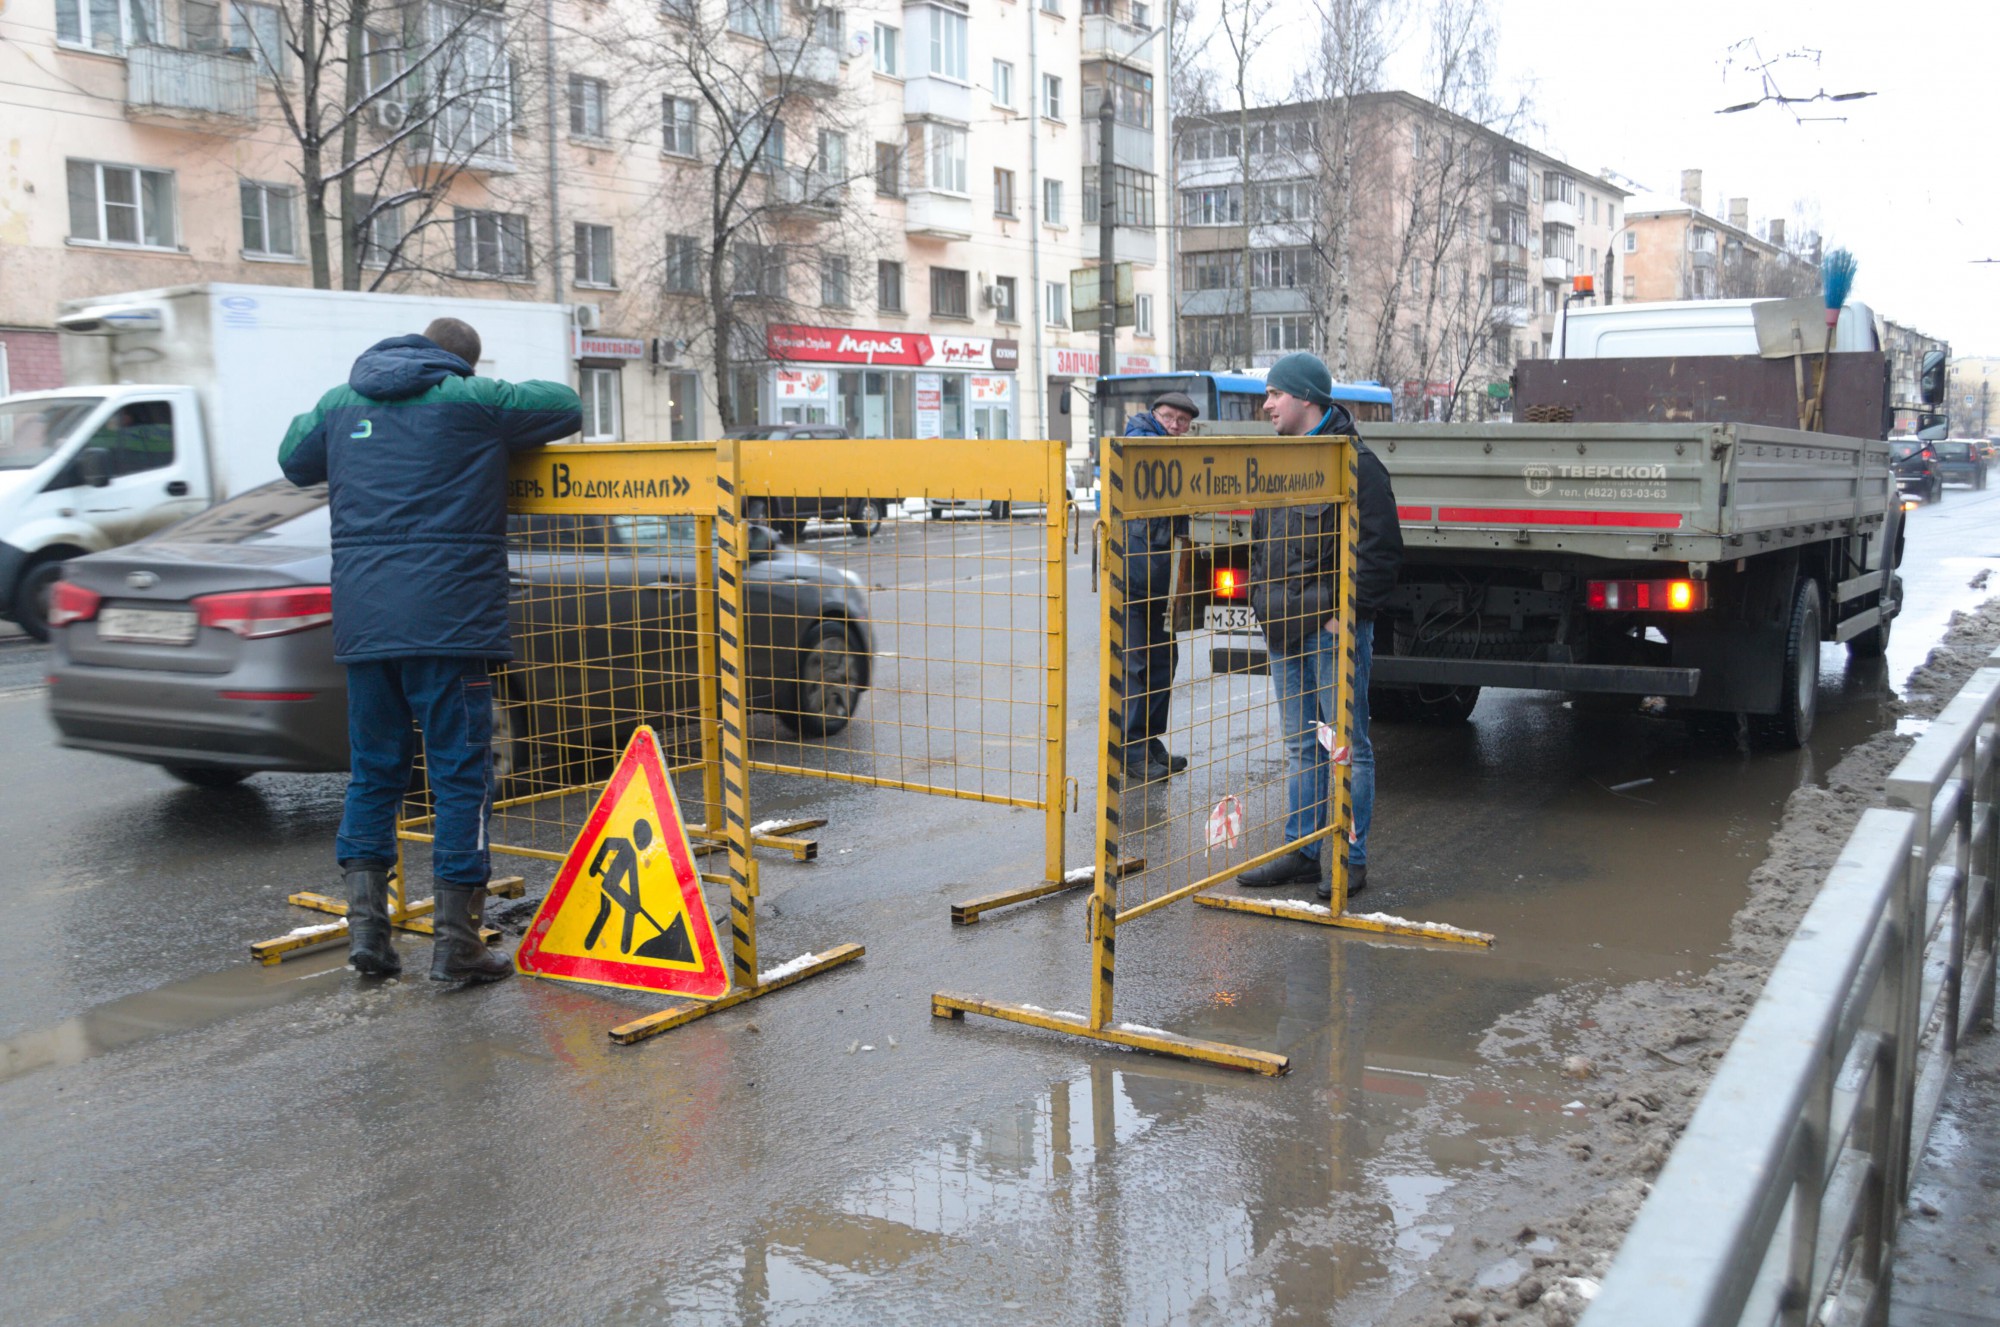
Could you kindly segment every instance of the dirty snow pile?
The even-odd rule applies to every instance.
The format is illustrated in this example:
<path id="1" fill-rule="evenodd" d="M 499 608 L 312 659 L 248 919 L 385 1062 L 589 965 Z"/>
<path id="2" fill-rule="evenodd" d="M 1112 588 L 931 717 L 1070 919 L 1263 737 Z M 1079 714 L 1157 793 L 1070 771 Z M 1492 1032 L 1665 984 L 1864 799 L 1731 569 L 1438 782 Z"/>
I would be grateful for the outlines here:
<path id="1" fill-rule="evenodd" d="M 1528 1143 L 1506 1173 L 1462 1187 L 1455 1198 L 1454 1231 L 1415 1284 L 1375 1321 L 1381 1325 L 1535 1323 L 1566 1327 L 1577 1321 L 1733 1037 L 1863 811 L 1884 804 L 1885 779 L 1916 739 L 1892 727 L 1846 754 L 1819 786 L 1802 786 L 1791 795 L 1765 862 L 1750 876 L 1750 899 L 1733 919 L 1731 950 L 1706 974 L 1615 987 L 1583 986 L 1545 996 L 1489 1029 L 1479 1051 L 1492 1062 L 1558 1061 L 1588 1110 L 1568 1113 L 1579 1125 L 1545 1144 Z M 1896 712 L 1923 720 L 1935 715 L 2000 643 L 2000 599 L 1954 615 L 1942 643 L 1910 678 L 1905 701 L 1889 703 Z M 1498 1264 L 1526 1269 L 1519 1277 L 1480 1275 Z"/>

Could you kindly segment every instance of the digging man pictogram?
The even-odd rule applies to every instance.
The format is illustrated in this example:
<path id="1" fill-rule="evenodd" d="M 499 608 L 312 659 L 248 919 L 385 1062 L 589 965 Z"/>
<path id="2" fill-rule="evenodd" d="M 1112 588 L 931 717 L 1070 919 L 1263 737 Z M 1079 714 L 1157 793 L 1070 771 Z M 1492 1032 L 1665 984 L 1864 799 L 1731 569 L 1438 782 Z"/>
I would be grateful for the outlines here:
<path id="1" fill-rule="evenodd" d="M 676 914 L 669 925 L 663 925 L 646 910 L 641 899 L 641 866 L 653 841 L 653 827 L 643 818 L 635 822 L 631 838 L 608 836 L 602 841 L 588 868 L 590 876 L 599 877 L 602 891 L 598 912 L 584 940 L 585 950 L 595 948 L 616 904 L 623 911 L 619 947 L 622 954 L 673 962 L 695 962 L 695 957 L 683 915 Z M 634 951 L 633 947 L 635 923 L 642 915 L 660 933 Z"/>

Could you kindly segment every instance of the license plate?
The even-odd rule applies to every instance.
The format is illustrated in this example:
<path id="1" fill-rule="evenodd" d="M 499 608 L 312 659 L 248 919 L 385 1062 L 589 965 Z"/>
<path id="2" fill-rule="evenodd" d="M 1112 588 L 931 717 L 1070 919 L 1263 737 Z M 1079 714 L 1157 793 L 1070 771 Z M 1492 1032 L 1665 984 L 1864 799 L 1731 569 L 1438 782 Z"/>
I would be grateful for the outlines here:
<path id="1" fill-rule="evenodd" d="M 197 618 L 193 611 L 113 607 L 102 610 L 99 616 L 98 637 L 102 641 L 152 644 L 185 645 L 193 643 L 197 634 Z"/>
<path id="2" fill-rule="evenodd" d="M 1247 605 L 1229 605 L 1209 604 L 1205 610 L 1205 627 L 1209 632 L 1232 633 L 1249 633 L 1258 630 L 1253 610 Z"/>

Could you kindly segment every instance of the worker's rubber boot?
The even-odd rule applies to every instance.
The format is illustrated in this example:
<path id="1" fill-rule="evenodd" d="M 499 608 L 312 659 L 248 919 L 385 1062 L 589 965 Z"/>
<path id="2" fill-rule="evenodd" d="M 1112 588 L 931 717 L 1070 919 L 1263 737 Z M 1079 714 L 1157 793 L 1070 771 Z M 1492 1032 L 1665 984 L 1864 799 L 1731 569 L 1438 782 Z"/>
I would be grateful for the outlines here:
<path id="1" fill-rule="evenodd" d="M 429 978 L 435 981 L 493 982 L 513 975 L 514 966 L 508 957 L 490 952 L 480 935 L 486 889 L 439 886 L 435 892 L 433 961 Z"/>
<path id="2" fill-rule="evenodd" d="M 344 871 L 348 907 L 346 915 L 350 942 L 350 964 L 359 972 L 367 976 L 387 977 L 399 974 L 402 966 L 391 939 L 391 929 L 387 905 L 388 871 L 383 867 L 364 865 Z"/>

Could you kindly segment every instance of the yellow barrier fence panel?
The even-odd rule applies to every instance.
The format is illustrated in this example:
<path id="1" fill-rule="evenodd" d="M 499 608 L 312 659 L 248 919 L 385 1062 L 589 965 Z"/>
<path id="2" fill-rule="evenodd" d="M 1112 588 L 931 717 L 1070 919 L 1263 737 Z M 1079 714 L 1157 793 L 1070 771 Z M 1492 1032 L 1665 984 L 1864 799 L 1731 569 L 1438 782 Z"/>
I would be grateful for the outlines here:
<path id="1" fill-rule="evenodd" d="M 753 771 L 1040 811 L 1043 815 L 1041 883 L 953 908 L 955 922 L 971 921 L 988 908 L 1085 883 L 1087 875 L 1068 880 L 1063 869 L 1066 641 L 1067 500 L 1061 443 L 1049 441 L 784 437 L 741 440 L 742 508 L 747 521 L 774 532 L 779 544 L 753 553 L 749 584 L 786 583 L 792 590 L 773 598 L 770 639 L 748 653 Z"/>

